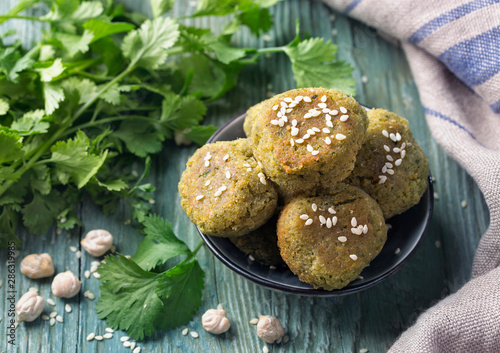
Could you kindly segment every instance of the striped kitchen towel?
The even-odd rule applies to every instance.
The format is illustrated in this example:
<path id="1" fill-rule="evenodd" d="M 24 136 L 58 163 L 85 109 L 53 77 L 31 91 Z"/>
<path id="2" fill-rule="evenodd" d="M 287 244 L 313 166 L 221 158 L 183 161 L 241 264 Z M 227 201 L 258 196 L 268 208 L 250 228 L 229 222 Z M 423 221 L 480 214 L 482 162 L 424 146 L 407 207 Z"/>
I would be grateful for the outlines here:
<path id="1" fill-rule="evenodd" d="M 480 242 L 473 264 L 471 281 L 462 288 L 422 314 L 413 327 L 404 332 L 389 352 L 500 352 L 500 10 L 500 0 L 399 0 L 322 0 L 327 4 L 339 11 L 358 19 L 399 40 L 406 54 L 416 82 L 428 124 L 434 137 L 450 156 L 457 160 L 477 182 L 483 193 L 490 211 L 490 225 Z"/>

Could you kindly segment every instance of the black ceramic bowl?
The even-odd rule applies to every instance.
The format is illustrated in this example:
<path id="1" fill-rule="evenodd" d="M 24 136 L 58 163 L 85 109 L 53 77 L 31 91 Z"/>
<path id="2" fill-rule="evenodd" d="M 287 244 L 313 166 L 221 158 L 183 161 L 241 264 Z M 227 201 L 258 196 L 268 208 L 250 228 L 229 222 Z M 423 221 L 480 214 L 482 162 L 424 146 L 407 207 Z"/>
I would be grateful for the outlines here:
<path id="1" fill-rule="evenodd" d="M 238 274 L 254 282 L 274 290 L 295 294 L 319 296 L 335 296 L 357 292 L 375 285 L 395 272 L 405 264 L 416 249 L 422 238 L 429 224 L 432 215 L 433 205 L 433 190 L 432 181 L 429 176 L 429 186 L 418 204 L 402 214 L 395 216 L 387 221 L 390 226 L 388 232 L 388 238 L 380 254 L 364 269 L 359 278 L 342 289 L 330 291 L 315 289 L 310 285 L 302 282 L 289 269 L 280 267 L 275 269 L 250 260 L 248 256 L 235 247 L 227 238 L 209 236 L 198 231 L 208 247 L 220 261 Z M 234 118 L 223 126 L 209 139 L 208 143 L 233 140 L 237 138 L 244 138 L 243 124 L 246 113 Z"/>

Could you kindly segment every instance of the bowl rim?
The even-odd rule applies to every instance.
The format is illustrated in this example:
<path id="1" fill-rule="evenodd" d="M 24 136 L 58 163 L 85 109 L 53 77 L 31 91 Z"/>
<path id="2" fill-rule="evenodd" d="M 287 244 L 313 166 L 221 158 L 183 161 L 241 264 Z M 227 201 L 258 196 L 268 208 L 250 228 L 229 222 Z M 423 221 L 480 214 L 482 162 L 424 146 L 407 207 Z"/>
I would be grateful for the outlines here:
<path id="1" fill-rule="evenodd" d="M 430 170 L 429 169 L 428 186 L 422 198 L 427 194 L 428 200 L 428 204 L 425 216 L 425 223 L 418 237 L 404 258 L 402 258 L 393 266 L 383 272 L 373 279 L 367 282 L 352 285 L 352 282 L 343 288 L 330 291 L 322 289 L 308 288 L 301 288 L 288 286 L 280 283 L 264 279 L 254 274 L 250 271 L 242 268 L 235 263 L 223 252 L 219 248 L 212 240 L 212 236 L 206 235 L 196 226 L 198 232 L 205 243 L 210 250 L 216 257 L 220 261 L 229 268 L 238 274 L 249 280 L 262 286 L 276 291 L 299 295 L 318 296 L 329 297 L 350 294 L 372 287 L 395 273 L 403 267 L 410 259 L 416 251 L 428 229 L 432 218 L 434 206 L 434 191 L 433 182 Z M 230 125 L 234 124 L 237 120 L 242 119 L 246 116 L 246 112 L 235 116 L 222 125 L 206 142 L 211 143 L 216 142 L 217 137 Z M 367 106 L 361 105 L 366 109 L 368 110 Z"/>

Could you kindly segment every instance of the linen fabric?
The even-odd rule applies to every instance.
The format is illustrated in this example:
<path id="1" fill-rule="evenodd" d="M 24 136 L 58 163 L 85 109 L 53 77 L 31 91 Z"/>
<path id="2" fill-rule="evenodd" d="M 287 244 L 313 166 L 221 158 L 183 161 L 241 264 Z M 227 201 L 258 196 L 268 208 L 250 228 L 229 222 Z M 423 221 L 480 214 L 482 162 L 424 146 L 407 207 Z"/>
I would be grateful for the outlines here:
<path id="1" fill-rule="evenodd" d="M 421 315 L 415 324 L 404 332 L 388 352 L 462 352 L 473 353 L 500 352 L 500 0 L 454 0 L 422 1 L 402 0 L 398 1 L 378 0 L 322 0 L 336 10 L 358 19 L 399 40 L 405 52 L 416 82 L 427 121 L 433 136 L 449 155 L 461 164 L 475 180 L 483 193 L 490 212 L 490 225 L 482 237 L 474 259 L 472 271 L 472 279 L 457 292 L 444 299 Z"/>

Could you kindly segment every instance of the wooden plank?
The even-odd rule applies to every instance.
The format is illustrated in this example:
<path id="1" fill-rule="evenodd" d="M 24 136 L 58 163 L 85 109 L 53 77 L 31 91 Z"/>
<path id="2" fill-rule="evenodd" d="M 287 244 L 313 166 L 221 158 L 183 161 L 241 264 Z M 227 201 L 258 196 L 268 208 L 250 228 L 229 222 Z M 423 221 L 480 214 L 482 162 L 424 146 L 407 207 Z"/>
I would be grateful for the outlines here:
<path id="1" fill-rule="evenodd" d="M 277 315 L 287 328 L 291 341 L 284 345 L 271 346 L 273 352 L 358 352 L 362 347 L 374 352 L 385 352 L 401 331 L 414 321 L 419 313 L 450 292 L 456 291 L 469 278 L 472 258 L 480 236 L 488 225 L 488 212 L 482 196 L 473 180 L 434 142 L 425 122 L 417 91 L 403 53 L 366 26 L 337 13 L 335 22 L 330 20 L 331 11 L 319 2 L 292 0 L 281 3 L 272 10 L 276 25 L 270 35 L 270 41 L 250 36 L 247 30 L 235 36 L 235 43 L 244 46 L 279 46 L 288 43 L 294 36 L 295 18 L 300 17 L 302 31 L 331 40 L 339 45 L 339 57 L 355 66 L 354 76 L 357 81 L 357 98 L 367 105 L 387 108 L 407 118 L 416 137 L 429 158 L 439 196 L 429 231 L 415 255 L 400 271 L 379 285 L 358 294 L 335 298 L 315 298 L 278 293 L 261 287 L 238 276 L 223 265 L 206 249 L 200 250 L 198 258 L 206 274 L 202 307 L 188 327 L 201 335 L 198 340 L 180 335 L 182 328 L 158 333 L 141 344 L 144 352 L 258 352 L 264 345 L 248 322 L 261 314 Z M 132 254 L 142 236 L 124 222 L 128 217 L 124 201 L 120 203 L 114 216 L 106 216 L 87 200 L 77 211 L 85 224 L 81 230 L 58 234 L 54 228 L 41 238 L 19 231 L 26 247 L 21 252 L 22 256 L 35 252 L 48 252 L 53 255 L 57 271 L 69 269 L 77 273 L 83 281 L 82 292 L 90 290 L 97 295 L 99 282 L 94 278 L 86 280 L 83 273 L 90 268 L 91 257 L 84 253 L 80 261 L 68 250 L 71 245 L 78 246 L 81 238 L 89 229 L 106 228 L 114 234 L 119 253 Z M 71 303 L 74 312 L 64 315 L 64 323 L 51 327 L 38 319 L 35 323 L 18 325 L 16 350 L 9 348 L 8 352 L 118 352 L 123 350 L 119 337 L 125 333 L 117 333 L 110 341 L 88 342 L 84 339 L 89 332 L 103 333 L 106 323 L 97 319 L 94 309 L 96 303 L 81 296 L 71 300 L 56 300 L 56 311 L 63 313 L 63 302 Z M 239 85 L 220 102 L 210 106 L 206 122 L 219 125 L 266 97 L 270 91 L 276 93 L 293 88 L 290 65 L 285 55 L 274 55 L 243 71 Z M 155 211 L 172 222 L 177 235 L 193 248 L 200 239 L 193 226 L 180 208 L 177 183 L 187 160 L 196 147 L 179 148 L 167 141 L 164 151 L 156 157 L 150 179 L 157 186 Z M 202 312 L 221 303 L 225 307 L 232 322 L 232 330 L 221 337 L 215 337 L 203 331 L 200 323 Z M 1 30 L 16 27 L 27 45 L 40 34 L 40 24 L 16 21 L 2 26 Z M 20 294 L 37 285 L 45 298 L 50 297 L 50 280 L 29 280 L 17 272 L 17 285 Z M 6 294 L 4 286 L 0 291 L 1 333 L 6 332 Z M 223 26 L 220 19 L 195 19 L 188 22 L 218 30 Z M 177 16 L 193 10 L 187 1 L 177 1 L 174 11 Z M 0 279 L 6 280 L 5 251 L 0 253 Z M 149 11 L 148 3 L 129 0 L 126 4 L 133 5 L 138 10 Z M 0 4 L 1 14 L 17 1 L 9 0 Z M 0 337 L 0 353 L 7 347 L 3 333 Z M 468 202 L 467 209 L 460 206 L 462 199 Z M 367 76 L 366 84 L 360 79 Z M 338 35 L 331 35 L 334 28 Z M 47 306 L 46 313 L 53 309 Z"/>

